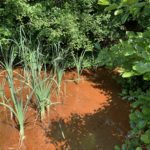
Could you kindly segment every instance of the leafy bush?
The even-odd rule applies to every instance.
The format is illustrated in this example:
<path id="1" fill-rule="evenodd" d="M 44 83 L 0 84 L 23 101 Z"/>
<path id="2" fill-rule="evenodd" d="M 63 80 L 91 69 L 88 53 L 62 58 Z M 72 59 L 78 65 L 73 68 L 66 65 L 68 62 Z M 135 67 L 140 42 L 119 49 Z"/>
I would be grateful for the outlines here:
<path id="1" fill-rule="evenodd" d="M 150 111 L 150 90 L 147 90 L 147 92 L 138 91 L 130 93 L 130 97 L 134 97 L 134 101 L 131 106 L 132 109 L 129 118 L 130 118 L 130 122 L 131 130 L 126 138 L 125 144 L 122 145 L 121 148 L 118 146 L 115 147 L 115 150 L 121 150 L 119 149 L 126 150 L 141 150 L 145 149 L 149 150 L 150 148 Z"/>
<path id="2" fill-rule="evenodd" d="M 107 6 L 105 9 L 105 11 L 113 11 L 114 15 L 114 19 L 123 24 L 131 20 L 136 20 L 141 27 L 145 29 L 145 28 L 150 26 L 149 21 L 150 23 L 150 12 L 149 14 L 150 8 L 150 1 L 148 0 L 121 0 L 119 1 L 115 0 L 112 2 L 109 0 L 99 0 L 99 4 Z"/>
<path id="3" fill-rule="evenodd" d="M 144 31 L 145 32 L 136 32 L 142 29 L 134 30 L 131 31 L 137 31 L 135 32 L 127 32 L 125 40 L 120 40 L 119 44 L 116 44 L 110 48 L 106 48 L 100 51 L 97 60 L 100 59 L 99 64 L 108 66 L 114 68 L 118 67 L 121 73 L 123 78 L 127 78 L 122 82 L 123 86 L 123 91 L 120 95 L 125 99 L 127 99 L 132 102 L 131 107 L 130 120 L 131 130 L 129 133 L 125 142 L 121 147 L 117 146 L 114 148 L 117 150 L 137 150 L 150 149 L 150 107 L 150 90 L 149 86 L 150 74 L 150 46 L 149 48 L 150 42 L 150 26 L 149 22 L 150 16 L 149 9 L 150 11 L 150 1 L 146 0 L 142 1 L 138 0 L 123 0 L 116 2 L 112 3 L 108 0 L 99 0 L 99 5 L 105 5 L 105 11 L 111 12 L 114 17 L 114 20 L 121 20 L 121 23 L 125 25 L 127 23 L 132 20 L 137 22 Z M 135 26 L 132 28 L 136 28 Z"/>
<path id="4" fill-rule="evenodd" d="M 5 39 L 9 38 L 13 38 L 18 39 L 19 28 L 21 24 L 24 28 L 24 29 L 28 36 L 32 35 L 32 40 L 38 38 L 41 42 L 43 46 L 43 51 L 46 53 L 50 53 L 50 46 L 56 43 L 61 42 L 61 47 L 65 49 L 76 50 L 86 50 L 90 51 L 93 50 L 94 43 L 98 43 L 105 40 L 105 39 L 109 39 L 113 40 L 114 35 L 116 38 L 119 34 L 114 34 L 118 27 L 117 25 L 112 31 L 111 24 L 111 18 L 110 14 L 107 14 L 97 8 L 97 0 L 89 0 L 69 1 L 63 0 L 58 2 L 54 1 L 45 0 L 39 1 L 31 0 L 33 1 L 21 0 L 3 0 L 0 5 L 0 18 L 1 23 L 0 28 L 0 41 L 5 43 Z"/>
<path id="5" fill-rule="evenodd" d="M 149 68 L 150 64 L 150 51 L 149 47 L 150 41 L 150 30 L 148 30 L 142 33 L 139 33 L 127 32 L 128 40 L 124 41 L 121 40 L 120 43 L 112 47 L 111 47 L 109 56 L 112 56 L 110 61 L 111 61 L 114 66 L 120 67 L 122 68 L 121 72 L 123 77 L 129 77 L 137 75 L 143 75 L 145 81 L 150 79 L 150 72 Z M 116 57 L 113 57 L 114 56 Z"/>
<path id="6" fill-rule="evenodd" d="M 142 94 L 138 95 L 137 100 L 132 105 L 133 110 L 132 111 L 130 115 L 130 122 L 132 130 L 129 136 L 130 136 L 131 139 L 129 144 L 128 142 L 128 146 L 132 148 L 136 147 L 136 146 L 141 148 L 141 149 L 145 148 L 149 149 L 150 147 L 150 114 L 150 109 L 149 111 L 150 105 L 150 91 L 148 90 L 147 92 Z"/>

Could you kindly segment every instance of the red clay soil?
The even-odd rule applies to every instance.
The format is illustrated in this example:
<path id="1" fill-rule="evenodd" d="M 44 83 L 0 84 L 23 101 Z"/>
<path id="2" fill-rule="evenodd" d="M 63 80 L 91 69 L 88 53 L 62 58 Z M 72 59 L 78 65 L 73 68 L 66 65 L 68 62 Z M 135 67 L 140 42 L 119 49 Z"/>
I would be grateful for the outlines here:
<path id="1" fill-rule="evenodd" d="M 9 119 L 10 117 L 9 112 L 0 107 L 0 150 L 15 150 L 19 149 L 24 150 L 113 150 L 116 144 L 122 144 L 129 129 L 129 121 L 128 117 L 129 113 L 129 104 L 121 99 L 118 95 L 120 88 L 117 84 L 112 78 L 113 72 L 105 69 L 99 69 L 95 72 L 89 71 L 84 71 L 80 82 L 76 83 L 72 81 L 70 81 L 76 77 L 76 73 L 73 71 L 66 73 L 63 82 L 62 86 L 63 92 L 57 100 L 63 101 L 63 104 L 58 105 L 51 107 L 51 111 L 42 124 L 37 117 L 37 112 L 33 107 L 29 107 L 26 124 L 25 133 L 25 137 L 24 144 L 19 148 L 19 134 L 18 129 L 16 129 L 13 121 Z M 6 93 L 8 89 L 6 86 Z M 55 97 L 52 98 L 56 101 Z"/>

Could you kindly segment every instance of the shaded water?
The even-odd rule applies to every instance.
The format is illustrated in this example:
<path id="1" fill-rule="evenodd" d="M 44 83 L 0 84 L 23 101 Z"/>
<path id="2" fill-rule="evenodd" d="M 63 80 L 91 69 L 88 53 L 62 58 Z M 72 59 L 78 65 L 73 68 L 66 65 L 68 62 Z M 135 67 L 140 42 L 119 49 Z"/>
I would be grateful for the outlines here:
<path id="1" fill-rule="evenodd" d="M 67 150 L 113 150 L 114 145 L 122 143 L 129 129 L 129 121 L 128 117 L 129 113 L 129 104 L 121 99 L 118 95 L 120 88 L 117 84 L 112 78 L 113 72 L 105 69 L 100 69 L 96 72 L 88 71 L 84 71 L 81 80 L 78 84 L 70 80 L 76 77 L 76 73 L 74 71 L 66 73 L 63 83 L 62 87 L 63 91 L 59 99 L 63 101 L 63 105 L 58 105 L 51 108 L 50 116 L 45 121 L 45 123 L 41 123 L 37 120 L 34 126 L 31 122 L 28 128 L 27 126 L 25 132 L 26 137 L 24 145 L 21 149 L 32 150 Z M 0 150 L 8 149 L 13 147 L 17 150 L 17 143 L 18 141 L 14 138 L 19 138 L 16 134 L 17 130 L 9 126 L 2 124 L 2 120 L 4 121 L 1 116 L 0 129 Z M 10 131 L 12 136 L 11 141 L 8 139 L 9 135 Z M 30 109 L 29 113 L 33 113 L 35 110 Z M 52 98 L 55 100 L 57 99 L 54 97 Z"/>

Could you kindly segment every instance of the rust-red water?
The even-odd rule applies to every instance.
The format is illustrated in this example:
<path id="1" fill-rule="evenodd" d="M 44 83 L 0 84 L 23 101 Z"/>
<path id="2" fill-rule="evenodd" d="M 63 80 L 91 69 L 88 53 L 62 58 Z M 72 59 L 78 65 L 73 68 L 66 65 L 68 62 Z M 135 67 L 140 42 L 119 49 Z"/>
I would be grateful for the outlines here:
<path id="1" fill-rule="evenodd" d="M 37 112 L 33 107 L 29 107 L 29 111 L 27 117 L 27 122 L 25 130 L 25 139 L 23 144 L 20 148 L 19 141 L 19 133 L 10 117 L 9 111 L 7 111 L 2 107 L 0 107 L 0 150 L 19 150 L 17 149 L 26 150 L 113 150 L 116 144 L 122 144 L 129 129 L 129 121 L 128 117 L 129 113 L 129 104 L 121 99 L 118 95 L 120 91 L 120 88 L 117 84 L 112 78 L 114 74 L 113 72 L 105 69 L 99 69 L 95 72 L 89 71 L 84 71 L 80 81 L 78 83 L 71 81 L 76 77 L 76 73 L 73 71 L 66 73 L 63 82 L 62 86 L 63 92 L 57 100 L 63 101 L 63 104 L 58 105 L 51 107 L 51 111 L 43 123 L 40 122 L 37 116 Z M 55 96 L 52 100 L 56 101 Z M 6 93 L 9 88 L 6 87 Z"/>

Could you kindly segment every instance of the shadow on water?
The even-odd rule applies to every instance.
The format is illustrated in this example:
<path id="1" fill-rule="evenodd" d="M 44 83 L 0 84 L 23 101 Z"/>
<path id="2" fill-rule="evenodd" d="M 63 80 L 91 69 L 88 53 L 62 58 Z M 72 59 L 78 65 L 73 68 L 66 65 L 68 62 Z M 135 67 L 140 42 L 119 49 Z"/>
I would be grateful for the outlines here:
<path id="1" fill-rule="evenodd" d="M 93 112 L 89 112 L 84 114 L 76 113 L 72 113 L 69 118 L 58 118 L 53 120 L 49 123 L 49 127 L 46 131 L 46 135 L 50 140 L 49 142 L 55 146 L 55 149 L 64 150 L 113 150 L 114 146 L 122 143 L 129 129 L 129 121 L 128 117 L 129 113 L 129 105 L 121 99 L 118 95 L 120 88 L 112 78 L 112 72 L 104 69 L 100 69 L 95 72 L 88 71 L 84 71 L 83 74 L 87 81 L 91 83 L 92 87 L 98 90 L 107 97 L 108 104 L 95 110 Z M 92 93 L 91 95 L 90 94 L 92 100 Z"/>

